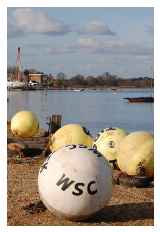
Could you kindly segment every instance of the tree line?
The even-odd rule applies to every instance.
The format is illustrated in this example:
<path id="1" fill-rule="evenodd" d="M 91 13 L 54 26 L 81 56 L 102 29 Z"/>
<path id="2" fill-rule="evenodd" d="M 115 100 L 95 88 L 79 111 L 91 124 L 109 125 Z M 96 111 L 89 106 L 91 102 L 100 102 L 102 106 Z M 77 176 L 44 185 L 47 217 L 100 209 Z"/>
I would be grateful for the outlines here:
<path id="1" fill-rule="evenodd" d="M 128 87 L 145 88 L 149 88 L 154 86 L 154 79 L 147 76 L 142 77 L 124 78 L 112 74 L 108 72 L 96 76 L 92 75 L 85 76 L 81 74 L 78 74 L 68 78 L 66 74 L 62 72 L 60 72 L 56 75 L 48 74 L 47 77 L 47 82 L 45 82 L 45 85 L 52 87 L 64 88 L 71 87 L 87 88 L 92 87 L 92 88 L 101 87 L 105 87 L 103 88 L 110 87 Z M 14 66 L 8 66 L 7 71 L 8 79 L 14 79 L 16 75 L 16 70 L 18 69 Z M 44 74 L 44 73 L 34 69 L 26 69 L 22 71 L 24 78 L 31 73 L 37 73 Z"/>

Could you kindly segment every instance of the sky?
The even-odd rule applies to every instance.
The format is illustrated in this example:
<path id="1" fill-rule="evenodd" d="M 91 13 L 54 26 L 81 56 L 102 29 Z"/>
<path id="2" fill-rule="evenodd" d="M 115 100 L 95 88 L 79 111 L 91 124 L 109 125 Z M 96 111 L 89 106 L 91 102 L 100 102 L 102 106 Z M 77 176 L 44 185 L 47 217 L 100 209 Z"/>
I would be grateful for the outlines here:
<path id="1" fill-rule="evenodd" d="M 12 8 L 7 9 L 7 35 L 8 39 L 7 46 L 8 59 L 7 61 L 8 65 L 15 65 L 16 61 L 16 53 L 17 47 L 21 47 L 21 63 L 22 69 L 33 68 L 48 74 L 50 73 L 54 75 L 60 72 L 64 72 L 68 78 L 76 74 L 91 75 L 101 75 L 106 71 L 123 78 L 129 78 L 143 76 L 153 77 L 154 27 L 154 9 L 142 7 L 117 7 L 89 8 L 85 7 L 81 8 L 77 7 L 76 8 L 62 7 L 58 8 L 54 7 Z"/>

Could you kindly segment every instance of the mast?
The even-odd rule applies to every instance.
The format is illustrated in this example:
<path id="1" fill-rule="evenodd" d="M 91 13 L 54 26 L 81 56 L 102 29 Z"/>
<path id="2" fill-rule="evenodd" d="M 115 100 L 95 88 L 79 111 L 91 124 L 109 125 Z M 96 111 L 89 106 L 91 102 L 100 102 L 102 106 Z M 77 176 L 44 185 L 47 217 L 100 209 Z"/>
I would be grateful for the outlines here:
<path id="1" fill-rule="evenodd" d="M 19 46 L 17 50 L 16 63 L 16 81 L 22 81 L 21 74 L 21 51 Z"/>

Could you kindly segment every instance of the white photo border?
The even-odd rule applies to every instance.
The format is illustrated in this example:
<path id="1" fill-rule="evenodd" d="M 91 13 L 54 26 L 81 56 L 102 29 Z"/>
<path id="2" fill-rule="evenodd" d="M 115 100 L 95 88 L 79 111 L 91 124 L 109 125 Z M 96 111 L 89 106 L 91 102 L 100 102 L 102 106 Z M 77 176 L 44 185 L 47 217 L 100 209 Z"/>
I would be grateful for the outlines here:
<path id="1" fill-rule="evenodd" d="M 1 151 L 0 160 L 0 173 L 1 183 L 0 204 L 0 225 L 1 231 L 35 231 L 64 231 L 64 230 L 69 232 L 77 230 L 78 231 L 98 231 L 102 229 L 104 231 L 113 231 L 117 232 L 122 231 L 132 231 L 136 232 L 143 231 L 158 231 L 160 228 L 159 212 L 160 206 L 160 195 L 159 191 L 160 185 L 160 176 L 158 172 L 160 163 L 160 155 L 158 154 L 160 150 L 160 144 L 158 140 L 158 135 L 160 126 L 158 124 L 160 117 L 160 99 L 159 95 L 160 81 L 160 66 L 159 62 L 160 42 L 160 29 L 159 25 L 160 19 L 160 1 L 144 0 L 111 0 L 105 1 L 101 0 L 91 1 L 82 0 L 78 1 L 68 0 L 67 1 L 63 0 L 56 1 L 48 0 L 1 0 L 0 5 L 1 5 L 0 10 L 1 25 L 0 26 L 0 48 L 1 52 L 0 57 L 1 77 L 0 90 L 1 96 L 0 101 L 1 109 L 0 140 Z M 154 77 L 155 83 L 154 94 L 155 98 L 154 109 L 154 124 L 155 146 L 155 179 L 154 198 L 155 202 L 154 207 L 154 227 L 150 226 L 127 226 L 123 227 L 117 226 L 76 226 L 30 226 L 7 226 L 7 138 L 7 71 L 7 7 L 154 7 Z"/>

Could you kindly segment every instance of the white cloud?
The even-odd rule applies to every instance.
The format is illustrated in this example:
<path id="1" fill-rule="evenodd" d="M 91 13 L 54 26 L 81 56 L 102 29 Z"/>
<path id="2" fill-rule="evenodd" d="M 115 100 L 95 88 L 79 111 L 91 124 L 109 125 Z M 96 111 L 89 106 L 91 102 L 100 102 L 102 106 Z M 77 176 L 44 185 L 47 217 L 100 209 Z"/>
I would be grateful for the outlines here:
<path id="1" fill-rule="evenodd" d="M 8 17 L 8 21 L 12 21 L 12 26 L 8 26 L 8 33 L 9 37 L 14 37 L 28 32 L 29 33 L 39 33 L 51 35 L 63 35 L 73 31 L 73 29 L 71 29 L 71 26 L 64 23 L 54 18 L 49 17 L 47 14 L 39 10 L 39 11 L 29 8 L 20 8 L 14 10 L 12 16 L 11 13 Z M 102 21 L 98 20 L 93 20 L 89 22 L 82 28 L 80 30 L 74 29 L 75 32 L 82 34 L 104 35 L 110 35 L 114 36 L 115 32 L 111 31 L 107 24 Z M 18 32 L 17 34 L 15 33 Z"/>
<path id="2" fill-rule="evenodd" d="M 20 31 L 24 33 L 28 32 L 31 33 L 39 33 L 51 35 L 63 35 L 71 31 L 70 27 L 62 22 L 53 18 L 51 18 L 46 14 L 40 11 L 36 11 L 32 9 L 28 8 L 19 8 L 21 9 L 16 9 L 14 12 L 14 14 L 11 20 L 14 21 L 14 26 L 12 25 L 14 27 L 8 27 L 9 35 L 11 38 L 15 33 L 15 31 Z"/>
<path id="3" fill-rule="evenodd" d="M 81 37 L 83 38 L 79 38 L 77 42 L 77 47 L 81 48 L 90 49 L 94 49 L 99 47 L 100 45 L 99 41 L 94 38 L 90 37 L 83 37 L 85 38 Z"/>
<path id="4" fill-rule="evenodd" d="M 70 53 L 77 52 L 81 52 L 95 54 L 109 54 L 114 55 L 112 54 L 119 55 L 126 55 L 138 57 L 140 56 L 144 57 L 153 55 L 153 48 L 142 44 L 134 43 L 124 43 L 120 41 L 109 41 L 99 40 L 92 37 L 83 37 L 76 40 L 78 41 L 71 45 L 64 45 L 60 48 L 56 47 L 51 49 L 50 53 L 59 54 Z"/>
<path id="5" fill-rule="evenodd" d="M 103 35 L 110 35 L 114 36 L 115 34 L 115 32 L 111 31 L 107 24 L 102 21 L 98 20 L 93 20 L 91 21 L 82 28 L 79 31 L 80 34 L 88 34 Z"/>
<path id="6" fill-rule="evenodd" d="M 124 43 L 120 41 L 103 41 L 97 40 L 93 38 L 80 38 L 77 43 L 77 48 L 82 49 L 86 49 L 89 51 L 87 52 L 96 53 L 117 54 L 124 55 L 128 55 L 145 56 L 152 55 L 153 53 L 153 49 L 150 47 L 144 46 L 143 44 L 139 44 L 135 43 L 135 44 L 128 43 Z"/>
<path id="7" fill-rule="evenodd" d="M 49 49 L 49 53 L 52 54 L 58 54 L 73 53 L 77 52 L 82 49 L 82 50 L 87 51 L 91 51 L 96 48 L 98 48 L 100 44 L 99 43 L 96 39 L 88 37 L 85 38 L 81 37 L 83 38 L 79 38 L 74 44 L 70 45 L 70 44 L 68 45 L 66 44 L 60 47 L 51 47 L 53 48 Z"/>

